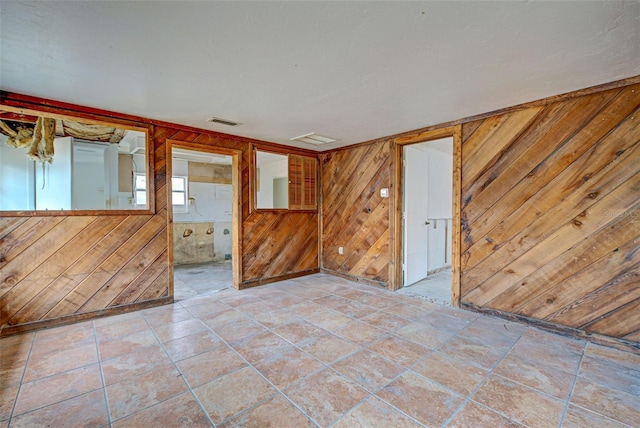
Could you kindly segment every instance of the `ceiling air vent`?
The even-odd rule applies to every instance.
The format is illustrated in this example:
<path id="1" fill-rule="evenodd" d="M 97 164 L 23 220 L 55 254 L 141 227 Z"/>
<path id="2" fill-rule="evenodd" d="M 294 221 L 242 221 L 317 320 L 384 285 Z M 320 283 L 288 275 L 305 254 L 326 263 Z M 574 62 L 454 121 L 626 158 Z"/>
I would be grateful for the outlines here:
<path id="1" fill-rule="evenodd" d="M 337 141 L 337 139 L 330 138 L 313 133 L 309 133 L 293 138 L 291 138 L 290 141 L 297 141 L 316 145 L 320 145 L 330 143 Z"/>
<path id="2" fill-rule="evenodd" d="M 209 122 L 226 125 L 229 126 L 237 126 L 241 124 L 241 123 L 228 120 L 217 117 L 212 117 L 207 120 Z"/>

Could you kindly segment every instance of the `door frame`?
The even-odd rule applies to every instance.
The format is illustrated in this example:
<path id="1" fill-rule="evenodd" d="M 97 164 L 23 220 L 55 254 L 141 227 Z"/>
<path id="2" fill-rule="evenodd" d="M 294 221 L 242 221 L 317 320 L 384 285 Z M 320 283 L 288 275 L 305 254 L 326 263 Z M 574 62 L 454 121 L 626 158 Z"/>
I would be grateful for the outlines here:
<path id="1" fill-rule="evenodd" d="M 174 296 L 174 277 L 173 264 L 174 260 L 173 247 L 173 210 L 171 204 L 172 151 L 174 147 L 189 150 L 228 156 L 232 156 L 232 284 L 234 289 L 239 289 L 242 277 L 242 263 L 241 256 L 242 252 L 241 241 L 242 224 L 241 219 L 241 203 L 240 180 L 242 168 L 242 150 L 238 150 L 183 141 L 167 139 L 166 142 L 166 159 L 167 169 L 166 184 L 168 228 L 169 284 L 169 295 Z"/>
<path id="2" fill-rule="evenodd" d="M 451 260 L 452 277 L 451 292 L 453 306 L 460 307 L 461 265 L 461 176 L 462 154 L 461 125 L 429 130 L 403 137 L 393 139 L 394 163 L 394 178 L 396 191 L 394 197 L 392 243 L 393 259 L 390 286 L 390 290 L 397 290 L 403 286 L 403 263 L 404 259 L 403 248 L 403 226 L 402 211 L 404 204 L 404 146 L 414 144 L 426 142 L 448 137 L 453 137 L 453 187 L 452 204 L 453 208 L 452 217 L 452 237 Z"/>

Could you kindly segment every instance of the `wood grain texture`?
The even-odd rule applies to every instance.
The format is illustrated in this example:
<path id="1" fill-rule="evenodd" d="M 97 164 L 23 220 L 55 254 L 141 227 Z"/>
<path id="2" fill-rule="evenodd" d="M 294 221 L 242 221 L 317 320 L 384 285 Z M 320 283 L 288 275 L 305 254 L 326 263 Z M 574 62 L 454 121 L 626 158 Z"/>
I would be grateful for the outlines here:
<path id="1" fill-rule="evenodd" d="M 0 217 L 0 335 L 30 330 L 38 326 L 56 325 L 75 320 L 87 319 L 106 313 L 118 313 L 171 302 L 172 298 L 169 234 L 172 214 L 167 210 L 168 192 L 168 177 L 167 140 L 179 140 L 183 146 L 196 150 L 214 147 L 228 155 L 240 153 L 233 166 L 241 170 L 235 185 L 239 190 L 238 206 L 242 221 L 234 230 L 240 244 L 234 243 L 234 256 L 242 265 L 239 276 L 234 269 L 234 280 L 241 286 L 318 271 L 319 267 L 318 212 L 267 212 L 251 213 L 249 209 L 249 161 L 251 145 L 272 147 L 267 143 L 179 126 L 172 126 L 143 119 L 59 103 L 2 93 L 1 104 L 7 102 L 17 109 L 23 101 L 32 112 L 41 109 L 50 113 L 147 129 L 153 148 L 149 155 L 154 161 L 149 165 L 150 191 L 154 196 L 152 210 L 138 213 L 124 212 L 81 212 L 7 216 Z M 292 148 L 291 152 L 301 156 L 311 156 L 315 167 L 316 153 Z M 310 196 L 316 188 L 315 179 L 305 181 Z"/>
<path id="2" fill-rule="evenodd" d="M 461 291 L 463 304 L 493 309 L 547 322 L 627 340 L 640 330 L 640 318 L 629 309 L 636 307 L 640 298 L 640 139 L 640 83 L 568 98 L 467 123 L 462 126 L 462 264 Z"/>
<path id="3" fill-rule="evenodd" d="M 322 221 L 322 265 L 324 269 L 353 277 L 366 279 L 387 285 L 389 281 L 389 264 L 391 259 L 390 238 L 390 198 L 381 198 L 379 188 L 390 188 L 390 141 L 375 144 L 355 147 L 354 149 L 337 151 L 321 155 L 322 191 L 323 214 Z M 344 247 L 344 255 L 338 254 L 338 247 Z"/>

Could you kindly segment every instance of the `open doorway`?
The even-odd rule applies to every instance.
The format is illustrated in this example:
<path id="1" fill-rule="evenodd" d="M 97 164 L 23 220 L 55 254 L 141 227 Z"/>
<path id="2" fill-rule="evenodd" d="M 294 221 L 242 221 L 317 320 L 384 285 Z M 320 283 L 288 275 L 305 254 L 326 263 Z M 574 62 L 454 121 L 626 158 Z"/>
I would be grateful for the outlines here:
<path id="1" fill-rule="evenodd" d="M 452 247 L 453 223 L 453 136 L 403 146 L 403 176 L 402 221 L 403 255 L 402 293 L 417 295 L 442 304 L 452 305 Z"/>
<path id="2" fill-rule="evenodd" d="M 234 156 L 223 153 L 180 146 L 173 144 L 170 149 L 171 165 L 171 185 L 173 290 L 175 300 L 183 300 L 187 298 L 213 293 L 234 286 L 234 264 L 239 262 L 234 257 L 234 216 L 237 210 L 234 206 L 237 199 L 237 189 L 234 189 Z"/>

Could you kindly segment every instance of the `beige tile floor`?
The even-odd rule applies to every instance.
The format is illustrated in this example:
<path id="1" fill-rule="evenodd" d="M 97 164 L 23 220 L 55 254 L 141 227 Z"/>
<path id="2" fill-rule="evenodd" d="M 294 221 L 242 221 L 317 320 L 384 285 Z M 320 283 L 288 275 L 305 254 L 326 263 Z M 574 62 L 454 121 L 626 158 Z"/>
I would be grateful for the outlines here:
<path id="1" fill-rule="evenodd" d="M 23 427 L 104 427 L 318 427 L 518 427 L 640 427 L 640 355 L 586 343 L 495 318 L 435 304 L 420 299 L 320 274 L 241 291 L 229 289 L 160 307 L 1 339 L 0 387 L 0 426 Z"/>
<path id="2" fill-rule="evenodd" d="M 232 281 L 232 268 L 231 261 L 224 261 L 222 262 L 215 262 L 194 264 L 178 265 L 174 266 L 174 298 L 179 301 L 198 296 L 222 290 L 231 287 Z"/>
<path id="3" fill-rule="evenodd" d="M 451 275 L 451 270 L 447 269 L 430 275 L 414 284 L 402 288 L 397 291 L 401 294 L 422 298 L 422 299 L 447 306 L 451 306 L 451 284 L 452 280 Z"/>

